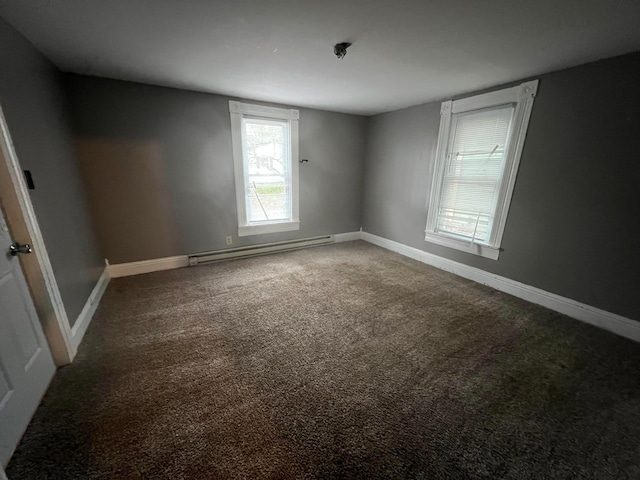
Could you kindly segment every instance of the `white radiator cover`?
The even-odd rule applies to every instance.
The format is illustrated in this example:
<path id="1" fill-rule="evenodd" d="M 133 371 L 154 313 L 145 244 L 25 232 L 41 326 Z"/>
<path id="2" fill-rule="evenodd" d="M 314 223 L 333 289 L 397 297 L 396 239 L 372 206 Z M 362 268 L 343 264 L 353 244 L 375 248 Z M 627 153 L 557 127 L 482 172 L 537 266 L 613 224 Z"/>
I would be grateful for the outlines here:
<path id="1" fill-rule="evenodd" d="M 218 261 L 247 257 L 263 255 L 279 252 L 288 251 L 335 243 L 335 239 L 333 235 L 323 236 L 257 245 L 201 253 L 188 256 L 189 265 L 194 266 L 205 263 L 210 263 Z"/>

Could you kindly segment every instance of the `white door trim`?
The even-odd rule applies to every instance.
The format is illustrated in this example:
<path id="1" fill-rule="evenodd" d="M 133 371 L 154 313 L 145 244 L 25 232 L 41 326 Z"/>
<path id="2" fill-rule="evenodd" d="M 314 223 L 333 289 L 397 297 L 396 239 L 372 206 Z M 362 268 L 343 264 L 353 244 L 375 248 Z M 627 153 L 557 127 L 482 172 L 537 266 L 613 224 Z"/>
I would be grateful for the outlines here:
<path id="1" fill-rule="evenodd" d="M 52 267 L 23 176 L 23 172 L 13 145 L 6 120 L 0 105 L 0 155 L 4 160 L 0 159 L 0 183 L 5 193 L 3 204 L 7 222 L 13 233 L 22 232 L 21 237 L 27 235 L 33 247 L 36 261 L 24 261 L 23 266 L 24 274 L 30 287 L 34 303 L 43 323 L 43 328 L 55 361 L 58 366 L 70 363 L 76 352 L 73 343 L 71 329 Z"/>
<path id="2" fill-rule="evenodd" d="M 111 278 L 107 267 L 106 266 L 99 279 L 86 302 L 82 310 L 71 329 L 73 350 L 75 355 L 84 336 L 103 295 Z"/>

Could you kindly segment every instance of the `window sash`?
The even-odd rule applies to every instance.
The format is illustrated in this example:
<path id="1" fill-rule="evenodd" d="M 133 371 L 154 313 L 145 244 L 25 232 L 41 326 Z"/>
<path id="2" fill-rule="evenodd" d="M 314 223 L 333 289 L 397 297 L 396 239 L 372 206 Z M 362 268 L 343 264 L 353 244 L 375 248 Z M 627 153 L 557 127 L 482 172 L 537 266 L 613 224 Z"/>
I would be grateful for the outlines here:
<path id="1" fill-rule="evenodd" d="M 534 80 L 509 88 L 458 100 L 444 102 L 441 107 L 441 118 L 431 190 L 427 205 L 427 222 L 424 240 L 493 259 L 498 259 L 507 216 L 531 111 L 537 89 L 538 81 Z M 447 169 L 450 164 L 453 138 L 457 128 L 454 122 L 461 114 L 481 113 L 485 109 L 498 109 L 510 104 L 513 108 L 506 142 L 502 150 L 498 149 L 494 153 L 500 153 L 503 157 L 499 175 L 481 175 L 458 171 L 457 175 L 446 177 Z M 494 191 L 490 209 L 466 208 L 465 202 L 457 206 L 441 202 L 452 182 L 462 185 L 474 181 L 477 188 L 485 187 Z M 475 236 L 470 228 L 472 221 L 470 215 L 474 215 L 478 226 L 473 225 Z M 479 153 L 472 150 L 464 153 L 470 157 Z M 469 194 L 467 199 L 473 204 L 473 194 Z M 496 163 L 491 167 L 495 169 L 500 166 Z M 452 205 L 456 211 L 451 213 Z"/>
<path id="2" fill-rule="evenodd" d="M 290 124 L 288 120 L 272 120 L 243 116 L 242 121 L 242 146 L 243 154 L 245 202 L 246 216 L 248 225 L 288 221 L 292 221 L 292 196 Z M 250 126 L 276 127 L 280 129 L 280 139 L 272 141 L 274 155 L 260 157 L 256 150 L 270 144 L 257 144 L 252 147 L 249 143 L 251 134 L 248 130 Z M 267 165 L 262 169 L 262 173 L 252 172 L 252 152 L 254 161 L 259 164 L 255 167 L 259 171 L 266 158 Z M 272 170 L 275 163 L 281 163 L 280 172 Z M 282 189 L 281 193 L 273 193 L 273 190 Z"/>
<path id="3" fill-rule="evenodd" d="M 490 232 L 496 208 L 497 193 L 501 187 L 513 116 L 514 106 L 510 104 L 491 108 L 453 114 L 445 156 L 446 163 L 442 177 L 435 232 L 455 235 L 467 241 L 488 244 L 490 240 Z"/>
<path id="4" fill-rule="evenodd" d="M 298 136 L 298 124 L 299 114 L 298 110 L 247 104 L 231 100 L 229 103 L 235 178 L 238 224 L 238 235 L 242 236 L 299 230 L 299 210 L 298 161 L 299 155 Z M 255 150 L 249 155 L 245 144 L 251 139 L 246 136 L 247 125 L 277 126 L 281 128 L 281 138 L 271 146 L 274 152 L 267 152 L 259 162 Z M 271 208 L 273 214 L 268 218 L 259 214 L 262 210 L 257 197 L 280 208 Z M 254 142 L 251 147 L 261 147 Z M 270 164 L 270 156 L 274 162 Z"/>

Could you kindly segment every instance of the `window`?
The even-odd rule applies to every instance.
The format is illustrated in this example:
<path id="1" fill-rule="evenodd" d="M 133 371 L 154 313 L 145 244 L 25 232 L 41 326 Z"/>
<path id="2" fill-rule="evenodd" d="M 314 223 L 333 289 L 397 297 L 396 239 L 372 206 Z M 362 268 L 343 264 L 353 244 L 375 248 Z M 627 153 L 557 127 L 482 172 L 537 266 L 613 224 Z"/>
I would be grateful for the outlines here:
<path id="1" fill-rule="evenodd" d="M 498 259 L 500 246 L 532 106 L 538 84 L 537 80 L 514 87 L 459 100 L 444 102 L 441 108 L 441 118 L 435 166 L 429 203 L 425 240 L 442 245 L 494 259 Z"/>
<path id="2" fill-rule="evenodd" d="M 238 235 L 241 236 L 299 230 L 298 205 L 298 110 L 267 107 L 230 101 L 230 109 L 239 229 Z"/>

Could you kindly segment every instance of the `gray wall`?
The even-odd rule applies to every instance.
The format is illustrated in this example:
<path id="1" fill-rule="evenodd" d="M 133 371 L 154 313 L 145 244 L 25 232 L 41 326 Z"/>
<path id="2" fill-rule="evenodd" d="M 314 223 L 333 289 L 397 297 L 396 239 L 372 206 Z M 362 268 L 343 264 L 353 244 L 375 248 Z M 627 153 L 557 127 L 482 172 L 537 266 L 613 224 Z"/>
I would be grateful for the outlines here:
<path id="1" fill-rule="evenodd" d="M 30 194 L 70 323 L 74 323 L 104 267 L 91 226 L 84 189 L 74 158 L 69 125 L 65 112 L 64 93 L 61 87 L 59 72 L 16 31 L 0 18 L 0 100 L 21 166 L 32 171 L 36 187 Z"/>
<path id="2" fill-rule="evenodd" d="M 363 170 L 367 119 L 363 117 L 300 108 L 300 156 L 310 161 L 300 165 L 300 231 L 244 237 L 237 237 L 237 218 L 228 97 L 120 81 L 75 75 L 66 75 L 66 84 L 73 120 L 76 148 L 89 194 L 92 214 L 96 221 L 97 233 L 102 252 L 113 264 L 228 248 L 224 238 L 231 235 L 236 246 L 353 231 L 360 229 Z"/>
<path id="3" fill-rule="evenodd" d="M 631 318 L 640 320 L 638 289 L 640 282 L 640 254 L 638 248 L 640 233 L 640 152 L 637 139 L 640 132 L 640 91 L 639 87 L 640 54 L 633 54 L 541 76 L 504 235 L 500 258 L 495 261 L 429 243 L 424 240 L 428 198 L 439 124 L 439 102 L 371 117 L 369 123 L 364 192 L 363 229 L 368 232 Z"/>

